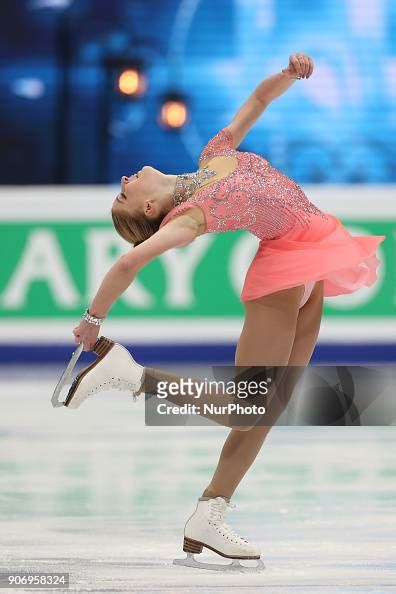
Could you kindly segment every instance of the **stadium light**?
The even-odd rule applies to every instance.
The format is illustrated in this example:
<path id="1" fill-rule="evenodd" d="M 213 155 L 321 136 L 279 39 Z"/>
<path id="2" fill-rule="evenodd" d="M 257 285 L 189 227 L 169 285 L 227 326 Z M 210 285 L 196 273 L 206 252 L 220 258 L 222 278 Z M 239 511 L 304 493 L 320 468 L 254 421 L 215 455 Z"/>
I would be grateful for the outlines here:
<path id="1" fill-rule="evenodd" d="M 178 93 L 171 93 L 163 97 L 159 115 L 159 125 L 171 129 L 179 129 L 185 126 L 189 118 L 189 110 L 187 102 L 184 96 Z"/>
<path id="2" fill-rule="evenodd" d="M 126 95 L 132 97 L 141 97 L 145 92 L 147 88 L 147 79 L 143 72 L 137 67 L 129 67 L 123 69 L 120 73 L 118 79 L 118 89 L 121 94 Z"/>

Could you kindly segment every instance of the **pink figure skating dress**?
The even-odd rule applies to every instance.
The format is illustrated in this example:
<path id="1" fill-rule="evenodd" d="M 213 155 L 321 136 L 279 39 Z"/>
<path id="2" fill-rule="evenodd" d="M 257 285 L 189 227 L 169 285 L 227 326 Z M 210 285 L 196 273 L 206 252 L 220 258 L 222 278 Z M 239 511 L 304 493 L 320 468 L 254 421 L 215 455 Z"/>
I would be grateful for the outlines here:
<path id="1" fill-rule="evenodd" d="M 247 271 L 240 298 L 242 302 L 257 298 L 280 290 L 304 284 L 305 290 L 300 307 L 306 303 L 316 281 L 323 279 L 324 297 L 351 293 L 363 286 L 371 286 L 377 278 L 377 268 L 380 262 L 375 249 L 387 236 L 352 236 L 337 217 L 322 211 L 311 203 L 298 184 L 275 168 L 264 158 L 256 153 L 239 151 L 233 148 L 232 131 L 226 126 L 208 141 L 201 153 L 199 161 L 216 156 L 236 156 L 238 165 L 232 173 L 199 189 L 191 198 L 170 210 L 161 222 L 160 228 L 177 215 L 194 206 L 198 206 L 203 210 L 206 221 L 206 232 L 217 232 L 242 229 L 249 231 L 260 239 L 258 249 Z"/>

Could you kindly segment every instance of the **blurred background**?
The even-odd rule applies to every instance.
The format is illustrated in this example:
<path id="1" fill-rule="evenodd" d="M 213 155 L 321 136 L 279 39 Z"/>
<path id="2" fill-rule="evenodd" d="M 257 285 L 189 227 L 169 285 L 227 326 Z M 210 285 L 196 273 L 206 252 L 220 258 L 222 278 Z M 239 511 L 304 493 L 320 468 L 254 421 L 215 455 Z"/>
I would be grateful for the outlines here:
<path id="1" fill-rule="evenodd" d="M 165 2 L 130 0 L 3 0 L 0 8 L 1 54 L 0 87 L 1 112 L 0 167 L 1 270 L 0 275 L 0 360 L 4 362 L 63 362 L 73 346 L 72 331 L 113 261 L 131 247 L 113 231 L 110 210 L 121 175 L 133 173 L 147 163 L 168 174 L 197 170 L 199 153 L 212 136 L 228 123 L 260 81 L 288 65 L 289 54 L 299 51 L 312 56 L 316 68 L 311 79 L 299 81 L 269 106 L 237 149 L 256 152 L 298 182 L 316 205 L 340 217 L 351 233 L 387 235 L 379 250 L 381 262 L 377 284 L 351 295 L 326 299 L 324 317 L 313 361 L 335 362 L 393 361 L 396 357 L 394 229 L 395 225 L 396 135 L 396 4 L 390 0 L 304 2 L 300 5 L 291 0 L 169 0 Z M 239 298 L 243 278 L 257 247 L 256 238 L 243 232 L 202 236 L 194 247 L 171 251 L 146 267 L 112 309 L 102 332 L 134 348 L 134 353 L 146 363 L 182 361 L 232 363 L 244 313 Z"/>
<path id="2" fill-rule="evenodd" d="M 200 149 L 216 130 L 231 120 L 238 107 L 261 80 L 286 66 L 290 52 L 301 51 L 313 57 L 316 71 L 310 80 L 297 84 L 270 107 L 238 148 L 259 152 L 301 183 L 389 184 L 396 181 L 395 112 L 396 82 L 395 4 L 392 0 L 340 1 L 305 2 L 300 5 L 291 0 L 169 0 L 160 3 L 153 0 L 22 0 L 1 2 L 1 153 L 0 172 L 2 184 L 80 184 L 117 183 L 122 174 L 149 163 L 163 171 L 193 170 Z"/>
<path id="3" fill-rule="evenodd" d="M 145 427 L 144 404 L 114 390 L 95 397 L 78 411 L 51 408 L 50 396 L 75 347 L 72 332 L 113 262 L 130 248 L 114 231 L 109 213 L 122 175 L 133 173 L 147 164 L 167 173 L 195 172 L 202 147 L 229 121 L 261 80 L 287 66 L 291 53 L 310 54 L 316 67 L 311 79 L 298 81 L 266 110 L 237 149 L 259 153 L 302 186 L 312 203 L 339 217 L 353 235 L 386 235 L 378 251 L 381 262 L 376 283 L 353 294 L 325 299 L 324 315 L 312 364 L 388 365 L 396 361 L 396 7 L 394 0 L 68 0 L 2 0 L 0 4 L 0 445 L 0 570 L 71 571 L 71 591 L 182 592 L 224 592 L 233 587 L 282 586 L 282 592 L 320 592 L 395 591 L 395 438 L 393 427 L 275 427 L 235 497 L 241 509 L 230 522 L 241 534 L 260 545 L 267 568 L 265 577 L 226 577 L 171 566 L 172 557 L 180 556 L 184 523 L 210 479 L 228 430 L 223 427 Z M 143 269 L 110 311 L 101 334 L 127 346 L 137 361 L 183 373 L 183 367 L 233 363 L 236 343 L 244 322 L 239 290 L 259 240 L 243 231 L 202 235 L 192 245 L 169 251 Z M 93 361 L 92 353 L 83 353 L 81 363 Z"/>

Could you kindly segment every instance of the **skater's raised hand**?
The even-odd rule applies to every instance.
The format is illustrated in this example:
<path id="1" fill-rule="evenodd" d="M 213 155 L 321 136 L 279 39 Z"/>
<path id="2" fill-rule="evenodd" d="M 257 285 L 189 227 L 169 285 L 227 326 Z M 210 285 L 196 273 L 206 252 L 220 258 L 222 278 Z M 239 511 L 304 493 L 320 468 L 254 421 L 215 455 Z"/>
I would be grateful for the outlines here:
<path id="1" fill-rule="evenodd" d="M 281 71 L 294 78 L 299 77 L 304 78 L 308 78 L 312 75 L 313 71 L 313 60 L 308 56 L 300 53 L 296 53 L 289 56 L 289 66 Z"/>
<path id="2" fill-rule="evenodd" d="M 91 351 L 98 337 L 100 327 L 85 321 L 86 320 L 81 320 L 79 325 L 73 329 L 73 333 L 75 338 L 75 342 L 79 344 L 83 343 L 83 351 Z"/>

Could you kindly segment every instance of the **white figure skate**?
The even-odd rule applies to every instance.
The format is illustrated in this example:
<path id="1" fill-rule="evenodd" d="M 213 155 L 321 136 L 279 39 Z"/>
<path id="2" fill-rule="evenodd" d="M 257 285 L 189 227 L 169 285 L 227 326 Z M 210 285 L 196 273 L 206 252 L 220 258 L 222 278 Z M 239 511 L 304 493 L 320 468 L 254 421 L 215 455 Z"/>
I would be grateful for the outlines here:
<path id="1" fill-rule="evenodd" d="M 235 509 L 235 504 L 229 503 L 222 497 L 218 497 L 205 500 L 198 500 L 196 509 L 185 524 L 183 549 L 188 555 L 182 559 L 174 559 L 173 564 L 206 569 L 225 571 L 248 572 L 257 572 L 262 570 L 266 567 L 260 557 L 260 551 L 257 546 L 250 543 L 244 538 L 240 536 L 229 526 L 224 521 L 224 515 L 227 508 Z M 226 564 L 203 563 L 196 560 L 193 555 L 202 552 L 203 547 L 210 549 L 223 557 L 232 559 L 232 563 Z M 256 560 L 256 565 L 242 565 L 240 560 Z"/>
<path id="2" fill-rule="evenodd" d="M 96 342 L 92 350 L 97 355 L 97 359 L 91 364 L 82 370 L 73 381 L 63 405 L 69 408 L 77 408 L 89 397 L 99 392 L 115 388 L 124 391 L 130 392 L 135 400 L 142 392 L 145 368 L 136 362 L 125 347 L 102 336 Z M 59 385 L 65 374 L 64 373 L 53 394 L 59 393 Z M 68 368 L 70 374 L 69 363 Z"/>

